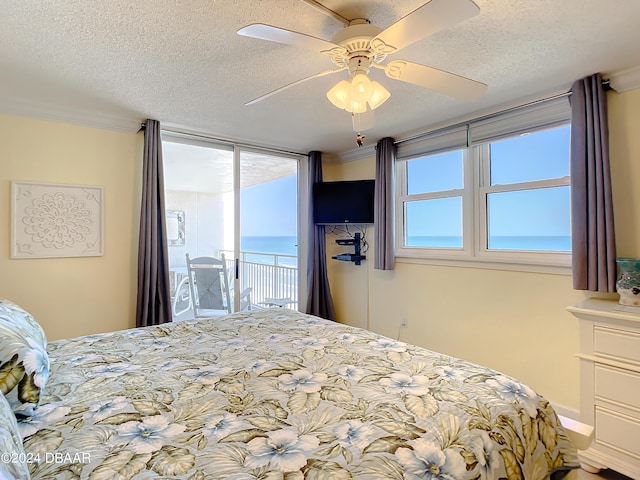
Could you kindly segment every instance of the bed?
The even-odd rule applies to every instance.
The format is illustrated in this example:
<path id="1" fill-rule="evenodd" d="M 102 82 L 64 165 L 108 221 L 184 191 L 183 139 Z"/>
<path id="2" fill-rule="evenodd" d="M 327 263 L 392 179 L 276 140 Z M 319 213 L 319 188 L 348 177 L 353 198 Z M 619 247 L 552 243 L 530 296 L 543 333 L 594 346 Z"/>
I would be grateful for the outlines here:
<path id="1" fill-rule="evenodd" d="M 218 317 L 129 330 L 44 343 L 50 371 L 36 368 L 28 357 L 22 364 L 24 376 L 40 394 L 37 400 L 9 391 L 4 398 L 18 420 L 12 428 L 10 418 L 5 418 L 5 430 L 18 429 L 5 438 L 4 451 L 16 450 L 0 462 L 0 478 L 65 479 L 317 479 L 520 479 L 558 479 L 579 466 L 577 456 L 548 401 L 514 379 L 490 369 L 365 331 L 278 307 Z M 35 319 L 28 320 L 31 330 L 37 329 Z"/>

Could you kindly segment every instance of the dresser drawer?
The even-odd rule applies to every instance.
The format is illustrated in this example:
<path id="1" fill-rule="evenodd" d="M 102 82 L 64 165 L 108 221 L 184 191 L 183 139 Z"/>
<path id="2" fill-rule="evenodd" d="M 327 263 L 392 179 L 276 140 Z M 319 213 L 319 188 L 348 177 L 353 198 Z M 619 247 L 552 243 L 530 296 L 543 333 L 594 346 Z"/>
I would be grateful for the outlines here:
<path id="1" fill-rule="evenodd" d="M 631 361 L 640 364 L 640 333 L 633 331 L 624 330 L 598 325 L 594 327 L 594 353 L 617 359 L 624 361 Z"/>
<path id="2" fill-rule="evenodd" d="M 640 413 L 640 374 L 636 372 L 631 371 L 599 364 L 595 364 L 595 394 L 597 399 L 601 399 L 608 400 L 628 408 L 634 409 Z"/>
<path id="3" fill-rule="evenodd" d="M 640 373 L 634 372 L 596 363 L 595 368 L 595 389 L 596 399 L 608 400 L 628 408 L 634 409 L 640 413 Z"/>
<path id="4" fill-rule="evenodd" d="M 623 452 L 636 460 L 640 460 L 640 420 L 603 408 L 596 406 L 595 411 L 596 422 L 595 429 L 595 443 Z"/>

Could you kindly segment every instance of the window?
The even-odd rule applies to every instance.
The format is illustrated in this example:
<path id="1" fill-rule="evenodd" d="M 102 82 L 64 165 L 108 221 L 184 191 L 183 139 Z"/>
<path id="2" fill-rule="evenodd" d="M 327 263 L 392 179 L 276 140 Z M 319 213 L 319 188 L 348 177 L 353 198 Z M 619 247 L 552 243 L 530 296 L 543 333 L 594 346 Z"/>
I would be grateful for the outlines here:
<path id="1" fill-rule="evenodd" d="M 470 123 L 463 128 L 447 129 L 398 147 L 397 204 L 397 256 L 402 257 L 417 257 L 446 260 L 565 266 L 570 264 L 570 134 L 568 101 L 562 99 Z"/>
<path id="2" fill-rule="evenodd" d="M 508 250 L 512 251 L 571 252 L 570 229 L 570 197 L 569 162 L 570 126 L 564 126 L 491 143 L 479 148 L 488 150 L 488 159 L 483 170 L 488 173 L 481 180 L 479 204 L 481 211 L 481 219 L 487 230 L 485 248 L 490 251 Z"/>
<path id="3" fill-rule="evenodd" d="M 440 247 L 461 248 L 463 235 L 462 223 L 463 215 L 463 204 L 462 200 L 464 189 L 463 160 L 463 152 L 459 150 L 408 160 L 406 164 L 406 187 L 408 200 L 405 205 L 404 213 L 405 219 L 405 245 L 409 247 Z"/>

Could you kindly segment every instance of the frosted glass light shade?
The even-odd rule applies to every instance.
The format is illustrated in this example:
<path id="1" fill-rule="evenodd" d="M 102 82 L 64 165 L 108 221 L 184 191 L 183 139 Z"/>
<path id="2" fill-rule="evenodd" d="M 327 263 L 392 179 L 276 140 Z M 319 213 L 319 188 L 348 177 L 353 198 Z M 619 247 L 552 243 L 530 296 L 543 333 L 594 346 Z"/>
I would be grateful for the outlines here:
<path id="1" fill-rule="evenodd" d="M 379 83 L 369 79 L 366 74 L 358 73 L 350 81 L 342 80 L 327 92 L 327 98 L 337 107 L 352 113 L 365 113 L 367 108 L 374 109 L 381 105 L 390 97 L 390 93 Z"/>
<path id="2" fill-rule="evenodd" d="M 354 100 L 351 100 L 347 105 L 345 109 L 347 111 L 351 113 L 365 113 L 367 109 L 367 103 L 366 101 L 362 102 L 358 102 Z"/>
<path id="3" fill-rule="evenodd" d="M 368 100 L 369 105 L 372 110 L 375 109 L 385 102 L 386 100 L 390 98 L 390 92 L 383 87 L 379 82 L 373 81 L 372 84 L 372 92 L 371 96 Z"/>
<path id="4" fill-rule="evenodd" d="M 366 102 L 370 97 L 373 91 L 371 81 L 364 73 L 359 73 L 354 75 L 351 81 L 351 90 L 350 90 L 352 101 L 359 102 Z"/>
<path id="5" fill-rule="evenodd" d="M 345 110 L 350 100 L 350 83 L 346 80 L 342 80 L 327 92 L 327 98 L 337 107 Z"/>

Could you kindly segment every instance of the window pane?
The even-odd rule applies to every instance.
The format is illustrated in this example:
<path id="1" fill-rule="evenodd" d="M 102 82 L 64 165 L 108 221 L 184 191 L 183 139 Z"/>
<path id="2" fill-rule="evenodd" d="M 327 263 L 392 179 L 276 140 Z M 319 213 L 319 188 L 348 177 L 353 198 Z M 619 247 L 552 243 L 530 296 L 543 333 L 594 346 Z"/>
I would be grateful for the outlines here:
<path id="1" fill-rule="evenodd" d="M 570 126 L 561 127 L 490 143 L 491 161 L 491 185 L 533 181 L 564 177 L 569 175 L 570 141 Z"/>
<path id="2" fill-rule="evenodd" d="M 406 223 L 406 246 L 415 247 L 439 247 L 462 248 L 462 197 L 452 197 L 447 198 L 408 202 L 405 207 Z"/>
<path id="3" fill-rule="evenodd" d="M 488 215 L 488 249 L 506 250 L 562 251 L 568 253 L 571 249 L 570 222 L 570 186 L 558 187 L 489 194 L 487 207 Z"/>
<path id="4" fill-rule="evenodd" d="M 413 194 L 443 191 L 463 188 L 463 169 L 462 150 L 455 151 L 422 157 L 407 161 L 407 194 Z"/>
<path id="5" fill-rule="evenodd" d="M 174 321 L 193 318 L 192 303 L 186 269 L 185 254 L 189 253 L 191 257 L 206 256 L 220 257 L 222 252 L 229 250 L 233 253 L 235 234 L 233 223 L 236 205 L 233 194 L 233 151 L 224 146 L 184 143 L 164 140 L 162 145 L 166 210 L 178 210 L 184 213 L 184 243 L 180 245 L 173 245 L 168 248 L 170 277 L 171 303 Z"/>

